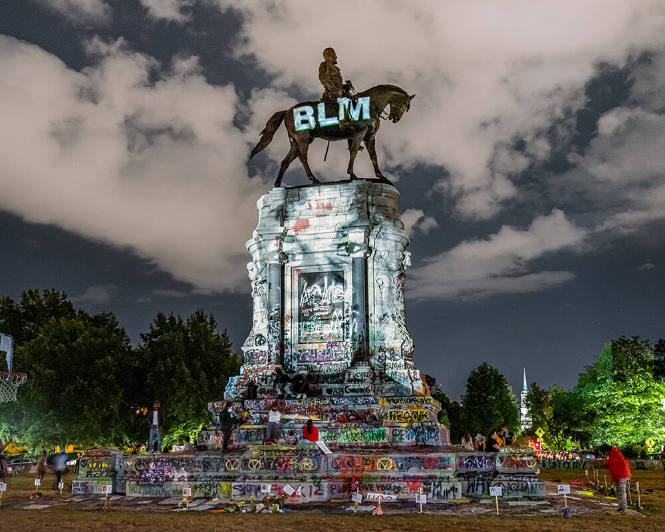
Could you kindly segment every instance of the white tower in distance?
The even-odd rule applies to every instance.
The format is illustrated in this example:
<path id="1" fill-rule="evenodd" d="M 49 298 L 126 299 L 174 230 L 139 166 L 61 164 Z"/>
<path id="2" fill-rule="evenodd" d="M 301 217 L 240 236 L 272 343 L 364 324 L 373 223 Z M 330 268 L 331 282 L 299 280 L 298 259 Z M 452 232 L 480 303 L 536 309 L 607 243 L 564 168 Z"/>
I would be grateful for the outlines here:
<path id="1" fill-rule="evenodd" d="M 528 392 L 528 388 L 525 369 L 524 367 L 523 372 L 523 387 L 520 396 L 520 423 L 522 432 L 531 427 L 531 419 L 529 415 L 526 403 L 526 399 Z"/>

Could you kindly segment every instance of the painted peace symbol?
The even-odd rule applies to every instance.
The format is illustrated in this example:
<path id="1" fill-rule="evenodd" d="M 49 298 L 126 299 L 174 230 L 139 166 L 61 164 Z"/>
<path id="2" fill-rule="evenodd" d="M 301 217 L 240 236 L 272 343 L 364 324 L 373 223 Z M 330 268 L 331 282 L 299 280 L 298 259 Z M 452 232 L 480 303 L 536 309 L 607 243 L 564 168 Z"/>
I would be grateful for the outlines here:
<path id="1" fill-rule="evenodd" d="M 228 471 L 234 471 L 239 469 L 240 464 L 240 460 L 237 458 L 228 458 L 225 463 L 225 469 Z"/>
<path id="2" fill-rule="evenodd" d="M 392 458 L 386 457 L 381 458 L 377 459 L 377 470 L 389 470 L 393 468 L 393 462 Z"/>
<path id="3" fill-rule="evenodd" d="M 254 458 L 248 461 L 248 468 L 252 470 L 257 470 L 262 468 L 262 460 Z"/>

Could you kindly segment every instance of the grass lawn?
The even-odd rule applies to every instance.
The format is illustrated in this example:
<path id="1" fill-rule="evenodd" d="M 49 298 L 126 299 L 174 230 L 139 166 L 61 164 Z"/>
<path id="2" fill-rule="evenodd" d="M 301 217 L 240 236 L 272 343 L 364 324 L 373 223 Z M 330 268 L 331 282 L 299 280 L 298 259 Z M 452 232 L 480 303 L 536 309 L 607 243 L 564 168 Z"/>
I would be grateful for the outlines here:
<path id="1" fill-rule="evenodd" d="M 24 506 L 29 503 L 40 504 L 40 499 L 30 500 L 30 494 L 34 489 L 32 476 L 11 477 L 0 511 L 0 530 L 75 530 L 86 529 L 127 531 L 132 530 L 201 530 L 314 531 L 342 531 L 361 530 L 365 532 L 384 530 L 415 532 L 451 529 L 469 531 L 489 530 L 494 531 L 554 531 L 565 530 L 586 531 L 630 530 L 635 532 L 665 530 L 665 478 L 662 470 L 633 471 L 633 479 L 641 481 L 643 511 L 620 515 L 612 507 L 599 507 L 587 512 L 576 500 L 571 501 L 571 506 L 579 505 L 571 518 L 565 520 L 557 510 L 563 505 L 559 497 L 551 495 L 559 482 L 584 481 L 584 473 L 579 471 L 554 470 L 544 471 L 541 476 L 546 481 L 548 498 L 554 498 L 557 511 L 551 514 L 539 514 L 537 509 L 525 509 L 526 515 L 497 515 L 490 513 L 479 515 L 433 515 L 404 514 L 375 516 L 364 514 L 350 515 L 295 512 L 288 514 L 231 514 L 207 512 L 138 511 L 141 506 L 131 509 L 113 509 L 109 513 L 93 509 L 75 509 L 62 505 L 51 508 L 25 510 L 16 506 Z M 49 475 L 44 482 L 45 500 L 56 493 L 51 490 L 55 478 Z M 66 492 L 73 477 L 69 475 L 66 479 Z"/>

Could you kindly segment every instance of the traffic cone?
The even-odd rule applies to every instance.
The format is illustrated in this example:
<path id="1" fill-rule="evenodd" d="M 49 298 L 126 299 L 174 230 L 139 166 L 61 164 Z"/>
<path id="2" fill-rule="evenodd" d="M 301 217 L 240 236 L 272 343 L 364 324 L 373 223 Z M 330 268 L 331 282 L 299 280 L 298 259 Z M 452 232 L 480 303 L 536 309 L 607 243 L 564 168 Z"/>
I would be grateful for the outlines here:
<path id="1" fill-rule="evenodd" d="M 377 506 L 373 512 L 374 515 L 383 515 L 383 512 L 381 506 L 381 501 L 379 500 Z"/>

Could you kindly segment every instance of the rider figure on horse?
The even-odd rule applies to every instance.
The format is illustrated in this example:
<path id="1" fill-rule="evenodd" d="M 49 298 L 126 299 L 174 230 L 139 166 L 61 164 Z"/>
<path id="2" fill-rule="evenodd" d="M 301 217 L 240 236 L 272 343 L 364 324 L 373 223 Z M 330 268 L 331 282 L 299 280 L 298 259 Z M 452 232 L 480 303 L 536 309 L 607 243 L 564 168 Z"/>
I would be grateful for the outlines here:
<path id="1" fill-rule="evenodd" d="M 337 65 L 337 57 L 335 51 L 332 47 L 328 47 L 323 52 L 324 61 L 319 65 L 319 79 L 325 89 L 322 98 L 323 101 L 332 101 L 336 102 L 336 98 L 347 97 L 352 97 L 351 91 L 353 90 L 353 85 L 350 80 L 343 81 L 340 69 Z"/>

